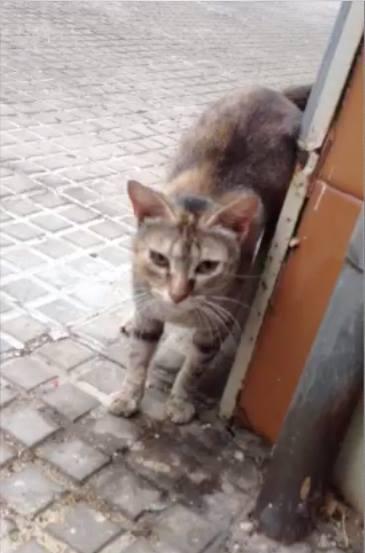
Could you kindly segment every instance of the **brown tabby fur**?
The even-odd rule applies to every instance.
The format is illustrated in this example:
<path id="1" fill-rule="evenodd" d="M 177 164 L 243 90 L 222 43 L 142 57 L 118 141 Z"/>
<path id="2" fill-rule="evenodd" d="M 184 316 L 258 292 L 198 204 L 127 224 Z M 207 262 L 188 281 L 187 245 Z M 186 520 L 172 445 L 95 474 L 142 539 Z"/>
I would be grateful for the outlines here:
<path id="1" fill-rule="evenodd" d="M 237 322 L 235 313 L 240 305 L 241 293 L 254 258 L 259 236 L 270 239 L 298 157 L 296 142 L 300 128 L 301 112 L 297 106 L 304 107 L 309 87 L 281 92 L 262 88 L 240 91 L 228 95 L 206 110 L 182 141 L 168 176 L 167 183 L 158 193 L 136 182 L 129 182 L 128 190 L 139 225 L 134 244 L 133 271 L 135 290 L 136 313 L 132 326 L 130 364 L 122 390 L 116 394 L 110 408 L 113 413 L 128 416 L 137 410 L 142 398 L 148 365 L 157 346 L 166 320 L 196 327 L 191 351 L 175 382 L 167 406 L 167 416 L 176 423 L 188 422 L 196 412 L 189 393 L 218 350 L 223 339 Z"/>

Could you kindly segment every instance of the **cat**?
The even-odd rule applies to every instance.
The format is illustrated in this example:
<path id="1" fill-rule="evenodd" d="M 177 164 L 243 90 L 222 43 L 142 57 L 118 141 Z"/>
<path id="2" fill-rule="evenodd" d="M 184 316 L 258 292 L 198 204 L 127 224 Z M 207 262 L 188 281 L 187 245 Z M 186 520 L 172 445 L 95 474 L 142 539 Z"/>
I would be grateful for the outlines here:
<path id="1" fill-rule="evenodd" d="M 136 181 L 127 182 L 128 193 L 138 225 L 134 240 L 132 268 L 134 291 L 135 314 L 130 326 L 130 344 L 129 364 L 121 390 L 112 396 L 109 408 L 111 413 L 128 417 L 137 412 L 143 397 L 148 366 L 162 336 L 165 321 L 190 326 L 195 329 L 190 352 L 177 376 L 166 404 L 166 416 L 173 422 L 180 424 L 191 422 L 196 410 L 191 394 L 198 381 L 218 352 L 225 337 L 232 332 L 237 321 L 235 313 L 240 307 L 240 295 L 260 241 L 270 240 L 297 161 L 297 141 L 304 107 L 311 87 L 299 87 L 282 92 L 256 87 L 229 94 L 208 108 L 201 116 L 182 141 L 168 175 L 167 182 L 159 192 Z"/>

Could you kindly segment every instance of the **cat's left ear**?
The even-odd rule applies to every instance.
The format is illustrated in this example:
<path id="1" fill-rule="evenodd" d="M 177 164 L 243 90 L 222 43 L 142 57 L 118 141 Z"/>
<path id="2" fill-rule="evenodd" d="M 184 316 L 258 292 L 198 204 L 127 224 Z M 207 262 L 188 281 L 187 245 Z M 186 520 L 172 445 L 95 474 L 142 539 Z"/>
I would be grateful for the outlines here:
<path id="1" fill-rule="evenodd" d="M 208 217 L 204 224 L 208 227 L 219 226 L 224 227 L 235 232 L 241 240 L 244 240 L 253 226 L 257 226 L 262 221 L 263 215 L 263 207 L 260 198 L 254 194 L 245 194 L 231 201 L 225 205 L 220 207 Z"/>
<path id="2" fill-rule="evenodd" d="M 167 199 L 163 194 L 143 185 L 137 181 L 131 180 L 127 183 L 128 194 L 131 201 L 134 213 L 139 222 L 141 222 L 146 218 L 157 218 L 159 217 L 163 218 L 174 219 L 175 214 Z"/>

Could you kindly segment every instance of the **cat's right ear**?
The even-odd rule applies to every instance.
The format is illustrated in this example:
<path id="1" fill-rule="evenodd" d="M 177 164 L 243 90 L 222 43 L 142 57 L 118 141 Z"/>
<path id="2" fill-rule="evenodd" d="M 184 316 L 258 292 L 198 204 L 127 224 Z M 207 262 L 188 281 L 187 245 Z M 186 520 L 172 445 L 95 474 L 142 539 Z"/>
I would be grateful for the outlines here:
<path id="1" fill-rule="evenodd" d="M 146 218 L 166 218 L 171 220 L 175 218 L 175 214 L 174 211 L 163 194 L 143 185 L 137 181 L 131 180 L 127 182 L 127 189 L 129 197 L 131 201 L 134 213 L 138 221 L 141 222 Z"/>

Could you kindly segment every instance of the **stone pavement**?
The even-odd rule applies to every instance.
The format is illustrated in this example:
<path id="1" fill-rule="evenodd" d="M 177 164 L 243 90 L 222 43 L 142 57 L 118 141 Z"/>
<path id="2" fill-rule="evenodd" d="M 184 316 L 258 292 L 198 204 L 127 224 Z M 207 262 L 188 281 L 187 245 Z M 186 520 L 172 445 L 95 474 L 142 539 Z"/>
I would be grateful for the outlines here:
<path id="1" fill-rule="evenodd" d="M 133 226 L 125 191 L 126 178 L 135 177 L 152 186 L 160 181 L 179 134 L 205 105 L 236 85 L 255 82 L 278 86 L 312 80 L 338 8 L 334 3 L 263 3 L 25 2 L 2 2 L 1 95 L 1 346 L 2 378 L 0 432 L 1 553 L 98 553 L 222 553 L 335 551 L 333 533 L 315 533 L 310 542 L 285 549 L 256 535 L 248 516 L 259 486 L 267 452 L 258 439 L 239 429 L 227 429 L 215 419 L 214 411 L 206 407 L 200 421 L 179 430 L 161 420 L 166 387 L 182 356 L 162 351 L 155 364 L 155 385 L 146 396 L 141 417 L 128 421 L 106 414 L 107 395 L 118 387 L 123 376 L 127 346 L 118 332 L 126 311 L 130 310 L 129 252 Z"/>

